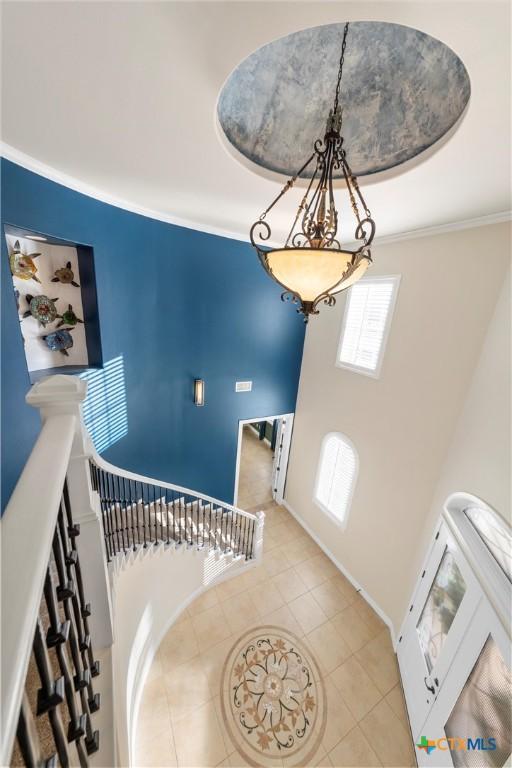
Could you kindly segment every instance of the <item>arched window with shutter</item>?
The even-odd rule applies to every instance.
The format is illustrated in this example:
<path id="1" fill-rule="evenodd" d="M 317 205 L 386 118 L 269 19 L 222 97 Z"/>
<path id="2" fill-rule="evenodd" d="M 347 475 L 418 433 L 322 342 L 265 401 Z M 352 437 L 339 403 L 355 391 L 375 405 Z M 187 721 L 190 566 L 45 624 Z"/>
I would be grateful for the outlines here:
<path id="1" fill-rule="evenodd" d="M 322 441 L 314 495 L 314 502 L 339 525 L 345 527 L 358 472 L 358 455 L 352 443 L 345 435 L 335 432 L 327 434 Z"/>

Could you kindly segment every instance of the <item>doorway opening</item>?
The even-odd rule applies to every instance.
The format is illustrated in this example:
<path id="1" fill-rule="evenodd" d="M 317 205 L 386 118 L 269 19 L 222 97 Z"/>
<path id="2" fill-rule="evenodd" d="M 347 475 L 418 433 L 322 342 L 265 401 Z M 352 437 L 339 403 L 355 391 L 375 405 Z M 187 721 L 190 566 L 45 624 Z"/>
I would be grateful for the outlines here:
<path id="1" fill-rule="evenodd" d="M 283 498 L 293 421 L 293 413 L 254 419 L 239 421 L 237 458 L 234 497 L 234 504 L 242 509 L 252 511 L 261 509 L 274 500 L 282 504 Z"/>

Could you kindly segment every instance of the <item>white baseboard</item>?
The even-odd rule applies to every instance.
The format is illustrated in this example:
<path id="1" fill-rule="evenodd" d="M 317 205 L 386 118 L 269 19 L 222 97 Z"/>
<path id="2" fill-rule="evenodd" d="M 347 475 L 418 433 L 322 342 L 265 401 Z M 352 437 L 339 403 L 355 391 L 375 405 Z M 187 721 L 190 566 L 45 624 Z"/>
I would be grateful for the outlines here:
<path id="1" fill-rule="evenodd" d="M 396 651 L 396 637 L 393 624 L 390 619 L 375 601 L 341 563 L 337 559 L 329 549 L 320 539 L 311 528 L 304 520 L 289 504 L 285 499 L 282 504 L 305 530 L 308 534 L 318 545 L 338 569 L 351 583 L 360 594 L 388 627 L 391 635 L 393 646 Z"/>

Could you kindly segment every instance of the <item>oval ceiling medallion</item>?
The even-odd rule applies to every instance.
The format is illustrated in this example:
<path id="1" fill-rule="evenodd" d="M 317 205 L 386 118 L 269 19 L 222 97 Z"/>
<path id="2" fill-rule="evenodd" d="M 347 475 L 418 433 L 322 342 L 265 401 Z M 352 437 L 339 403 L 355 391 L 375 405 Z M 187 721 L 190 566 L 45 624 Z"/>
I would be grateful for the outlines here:
<path id="1" fill-rule="evenodd" d="M 349 163 L 356 176 L 369 175 L 395 167 L 426 150 L 447 133 L 463 113 L 470 96 L 469 76 L 461 59 L 442 42 L 413 28 L 385 22 L 361 21 L 350 22 L 340 99 L 344 118 L 342 131 Z M 289 176 L 297 171 L 311 152 L 314 141 L 324 136 L 326 120 L 333 101 L 344 23 L 337 23 L 307 29 L 274 41 L 257 50 L 236 67 L 221 90 L 217 109 L 219 122 L 228 141 L 244 156 L 264 169 Z"/>

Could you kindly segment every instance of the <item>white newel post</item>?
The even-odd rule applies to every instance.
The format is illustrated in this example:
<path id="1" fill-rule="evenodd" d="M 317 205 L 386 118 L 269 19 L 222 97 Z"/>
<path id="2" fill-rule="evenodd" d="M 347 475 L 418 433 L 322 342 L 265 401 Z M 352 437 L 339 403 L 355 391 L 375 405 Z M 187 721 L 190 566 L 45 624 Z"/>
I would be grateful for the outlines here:
<path id="1" fill-rule="evenodd" d="M 91 615 L 89 620 L 95 647 L 101 648 L 110 646 L 113 641 L 113 630 L 110 586 L 106 563 L 99 497 L 92 490 L 88 462 L 90 438 L 82 422 L 81 404 L 86 397 L 87 383 L 76 376 L 64 375 L 53 375 L 33 385 L 26 397 L 27 403 L 39 409 L 43 423 L 55 416 L 63 414 L 73 414 L 76 418 L 76 426 L 67 477 L 71 508 L 74 521 L 80 524 L 80 534 L 76 540 L 86 598 L 91 602 Z"/>
<path id="2" fill-rule="evenodd" d="M 261 511 L 257 513 L 256 533 L 255 538 L 255 547 L 254 551 L 256 560 L 261 561 L 263 554 L 263 538 L 265 518 L 265 513 Z"/>

